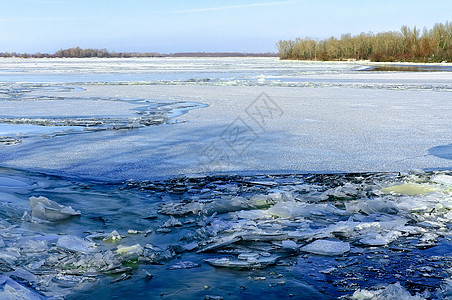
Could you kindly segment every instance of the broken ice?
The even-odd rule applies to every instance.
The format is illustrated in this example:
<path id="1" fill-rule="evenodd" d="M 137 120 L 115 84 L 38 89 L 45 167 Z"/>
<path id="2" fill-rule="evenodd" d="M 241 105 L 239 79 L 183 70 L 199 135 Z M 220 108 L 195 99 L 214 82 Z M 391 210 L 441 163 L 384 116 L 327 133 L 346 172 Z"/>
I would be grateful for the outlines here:
<path id="1" fill-rule="evenodd" d="M 71 251 L 76 252 L 84 253 L 88 253 L 92 252 L 96 250 L 96 247 L 95 243 L 87 241 L 86 240 L 79 237 L 73 236 L 63 236 L 58 239 L 58 240 L 56 244 L 57 247 Z"/>
<path id="2" fill-rule="evenodd" d="M 61 205 L 54 201 L 50 200 L 45 197 L 42 196 L 38 197 L 29 197 L 32 213 L 32 217 L 37 219 L 49 221 L 59 221 L 67 219 L 71 217 L 81 215 L 81 212 L 75 210 L 69 206 L 65 206 Z"/>
<path id="3" fill-rule="evenodd" d="M 346 242 L 326 240 L 317 240 L 301 248 L 302 251 L 321 255 L 341 255 L 349 251 L 350 251 L 350 244 Z"/>
<path id="4" fill-rule="evenodd" d="M 200 265 L 196 263 L 189 261 L 181 261 L 177 263 L 172 265 L 167 268 L 169 270 L 174 270 L 187 269 L 199 267 Z"/>

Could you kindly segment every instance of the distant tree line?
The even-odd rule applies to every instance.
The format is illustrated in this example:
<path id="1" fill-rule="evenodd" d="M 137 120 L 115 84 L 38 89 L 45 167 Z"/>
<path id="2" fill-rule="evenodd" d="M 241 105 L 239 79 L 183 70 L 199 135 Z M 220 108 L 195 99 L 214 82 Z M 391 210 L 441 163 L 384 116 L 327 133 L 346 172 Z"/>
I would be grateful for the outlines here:
<path id="1" fill-rule="evenodd" d="M 36 53 L 32 54 L 25 53 L 9 52 L 0 52 L 0 57 L 7 57 L 12 58 L 12 57 L 31 58 L 50 58 L 55 57 L 55 54 L 49 54 L 43 53 L 45 54 L 40 53 Z"/>
<path id="2" fill-rule="evenodd" d="M 110 52 L 106 49 L 82 49 L 79 47 L 74 48 L 70 48 L 65 50 L 60 50 L 55 53 L 55 57 L 85 58 L 97 57 L 102 58 L 121 58 L 126 57 L 124 58 L 137 57 L 157 57 L 162 55 L 152 52 L 153 53 L 130 52 Z"/>
<path id="3" fill-rule="evenodd" d="M 0 52 L 0 57 L 9 57 L 32 58 L 91 58 L 95 57 L 100 58 L 117 58 L 160 57 L 277 57 L 278 53 L 253 53 L 219 52 L 212 53 L 206 52 L 192 52 L 182 53 L 162 54 L 151 52 L 144 53 L 138 52 L 110 52 L 106 49 L 83 49 L 79 47 L 74 47 L 72 48 L 59 50 L 53 54 L 46 54 L 38 53 L 32 54 L 11 52 L 13 53 L 4 52 Z"/>
<path id="4" fill-rule="evenodd" d="M 371 32 L 352 36 L 351 34 L 343 34 L 340 39 L 333 37 L 322 40 L 317 40 L 310 38 L 298 38 L 294 40 L 282 40 L 277 43 L 280 59 L 287 59 L 314 60 L 343 60 L 350 59 L 380 61 L 401 61 L 424 62 L 433 62 L 452 61 L 452 23 L 447 22 L 444 24 L 439 23 L 434 25 L 432 29 L 425 28 L 421 31 L 415 27 L 411 28 L 406 26 L 402 26 L 400 31 L 396 31 L 384 32 L 375 34 Z"/>
<path id="5" fill-rule="evenodd" d="M 83 49 L 79 47 L 74 47 L 72 48 L 59 50 L 53 54 L 49 54 L 35 53 L 36 54 L 18 53 L 14 52 L 12 53 L 4 52 L 0 52 L 0 57 L 10 57 L 33 58 L 90 58 L 94 57 L 103 58 L 114 58 L 147 57 L 156 57 L 165 56 L 158 53 L 150 52 L 152 53 L 130 52 L 110 52 L 106 49 Z"/>

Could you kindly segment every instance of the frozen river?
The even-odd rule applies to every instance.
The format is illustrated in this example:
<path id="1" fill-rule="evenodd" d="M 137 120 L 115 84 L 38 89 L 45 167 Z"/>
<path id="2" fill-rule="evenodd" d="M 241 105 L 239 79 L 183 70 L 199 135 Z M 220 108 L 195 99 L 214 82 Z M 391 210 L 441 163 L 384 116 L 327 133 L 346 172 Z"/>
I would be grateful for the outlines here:
<path id="1" fill-rule="evenodd" d="M 104 180 L 147 179 L 155 177 L 213 172 L 341 172 L 398 171 L 451 168 L 451 161 L 435 154 L 435 148 L 451 144 L 452 117 L 452 72 L 373 72 L 363 71 L 367 66 L 354 63 L 319 63 L 279 61 L 273 58 L 166 59 L 3 60 L 0 65 L 0 122 L 0 135 L 18 139 L 22 143 L 0 149 L 0 164 L 9 167 Z M 29 125 L 13 129 L 3 124 Z M 73 134 L 81 131 L 91 132 L 87 134 Z"/>
<path id="2" fill-rule="evenodd" d="M 264 292 L 272 298 L 306 297 L 328 299 L 343 296 L 370 299 L 391 294 L 437 299 L 452 293 L 450 249 L 452 169 L 452 73 L 449 65 L 442 65 L 438 72 L 418 72 L 423 66 L 391 69 L 364 62 L 317 62 L 283 61 L 273 58 L 153 58 L 145 59 L 0 59 L 0 298 L 21 299 L 116 297 L 158 299 L 221 299 L 251 299 Z"/>

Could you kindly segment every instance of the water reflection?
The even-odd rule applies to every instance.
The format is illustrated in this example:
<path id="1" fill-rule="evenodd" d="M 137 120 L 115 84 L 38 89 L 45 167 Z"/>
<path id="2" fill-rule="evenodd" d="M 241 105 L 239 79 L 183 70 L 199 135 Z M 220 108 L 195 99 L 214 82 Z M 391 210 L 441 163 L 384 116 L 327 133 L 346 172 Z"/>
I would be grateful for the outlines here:
<path id="1" fill-rule="evenodd" d="M 442 145 L 431 148 L 428 152 L 431 155 L 433 155 L 440 158 L 452 160 L 452 144 L 448 144 L 450 145 Z"/>
<path id="2" fill-rule="evenodd" d="M 384 65 L 380 66 L 372 66 L 361 71 L 382 71 L 387 72 L 385 71 L 402 72 L 452 72 L 452 66 L 432 65 Z"/>

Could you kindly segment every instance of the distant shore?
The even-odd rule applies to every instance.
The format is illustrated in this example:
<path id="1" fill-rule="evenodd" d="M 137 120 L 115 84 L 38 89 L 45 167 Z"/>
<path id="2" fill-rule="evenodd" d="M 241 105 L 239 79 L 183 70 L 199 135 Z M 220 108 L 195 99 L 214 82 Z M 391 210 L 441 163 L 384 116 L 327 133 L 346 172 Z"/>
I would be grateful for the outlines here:
<path id="1" fill-rule="evenodd" d="M 233 52 L 181 52 L 165 54 L 154 52 L 111 52 L 106 49 L 83 49 L 79 47 L 74 47 L 76 48 L 62 49 L 52 54 L 46 53 L 35 53 L 31 54 L 27 53 L 7 52 L 0 52 L 0 57 L 9 58 L 132 58 L 155 57 L 279 57 L 278 53 L 271 52 L 263 53 Z"/>
<path id="2" fill-rule="evenodd" d="M 278 58 L 278 55 L 273 53 L 267 55 L 258 53 L 202 53 L 201 55 L 197 55 L 197 53 L 175 53 L 173 54 L 154 56 L 144 56 L 110 57 L 63 57 L 47 56 L 43 57 L 27 56 L 0 56 L 0 60 L 3 59 L 7 60 L 12 59 L 120 59 L 143 58 L 248 58 Z M 395 65 L 404 66 L 425 66 L 452 67 L 452 62 L 408 62 L 404 61 L 378 62 L 367 60 L 325 60 L 321 61 L 317 60 L 280 59 L 281 62 L 317 63 L 332 64 L 353 64 L 367 66 L 391 66 Z"/>
<path id="3" fill-rule="evenodd" d="M 348 60 L 326 60 L 318 61 L 320 60 L 298 59 L 281 59 L 281 61 L 285 61 L 305 63 L 318 63 L 323 64 L 321 63 L 330 64 L 334 63 L 341 64 L 354 64 L 363 66 L 376 67 L 392 66 L 409 67 L 444 67 L 451 68 L 452 73 L 452 62 L 419 62 L 397 61 L 388 61 L 382 62 L 367 60 L 356 60 L 352 59 Z"/>

